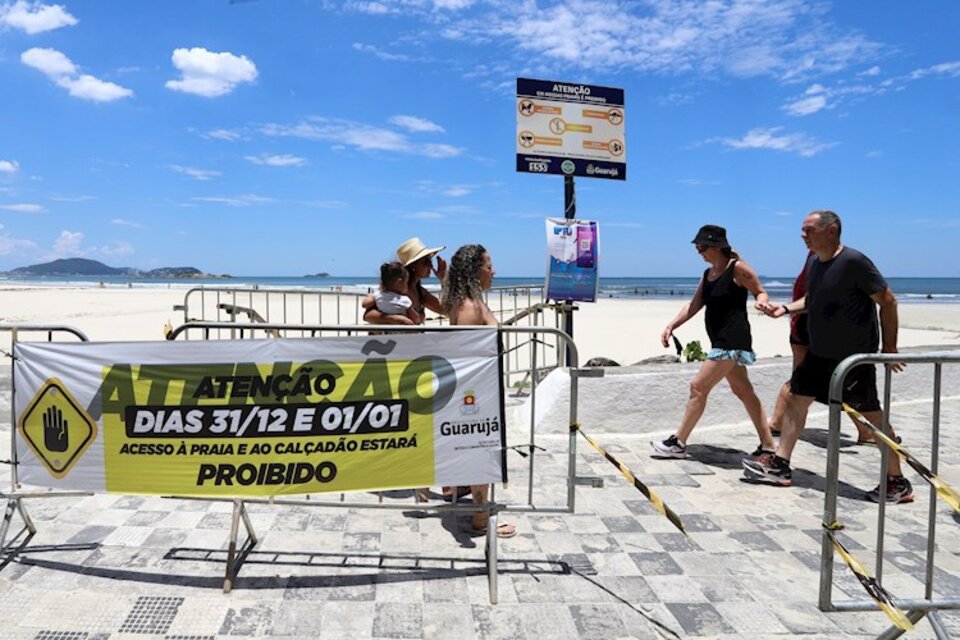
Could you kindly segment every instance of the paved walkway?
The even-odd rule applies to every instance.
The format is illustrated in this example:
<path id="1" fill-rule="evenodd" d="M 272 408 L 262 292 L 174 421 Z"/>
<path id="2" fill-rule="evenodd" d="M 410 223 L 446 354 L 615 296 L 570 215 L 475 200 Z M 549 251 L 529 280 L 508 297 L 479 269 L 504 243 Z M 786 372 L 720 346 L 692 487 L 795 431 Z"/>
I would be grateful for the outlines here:
<path id="1" fill-rule="evenodd" d="M 826 426 L 820 419 L 811 424 L 794 457 L 795 487 L 779 488 L 743 483 L 738 459 L 757 445 L 750 426 L 711 427 L 698 431 L 687 462 L 650 460 L 648 437 L 592 433 L 682 516 L 691 536 L 686 540 L 582 438 L 578 444 L 578 474 L 600 476 L 603 488 L 578 487 L 576 515 L 504 515 L 517 524 L 518 536 L 500 543 L 499 605 L 489 605 L 482 539 L 470 538 L 461 529 L 467 517 L 419 511 L 408 496 L 393 494 L 386 500 L 410 502 L 410 511 L 347 510 L 301 507 L 251 506 L 251 519 L 261 541 L 243 564 L 232 594 L 220 591 L 230 519 L 230 504 L 117 495 L 35 500 L 29 506 L 39 530 L 24 553 L 0 559 L 0 638 L 22 640 L 212 639 L 241 636 L 255 638 L 662 638 L 695 637 L 804 638 L 874 637 L 889 625 L 880 612 L 822 614 L 817 605 Z M 926 484 L 911 472 L 918 501 L 888 509 L 884 585 L 900 598 L 921 598 L 929 495 Z M 841 520 L 848 526 L 842 538 L 862 561 L 873 566 L 876 509 L 862 493 L 876 485 L 877 449 L 853 446 L 848 437 L 842 452 Z M 937 595 L 960 597 L 960 518 L 941 502 L 937 512 Z M 538 503 L 563 503 L 565 493 L 566 437 L 546 436 L 541 443 L 549 450 L 537 453 L 535 493 Z M 944 402 L 940 475 L 960 487 L 960 400 Z M 907 403 L 895 407 L 894 419 L 909 449 L 929 458 L 929 404 Z M 526 459 L 510 454 L 510 489 L 497 491 L 501 499 L 523 500 L 526 494 Z M 865 594 L 844 565 L 836 564 L 836 597 L 862 599 Z M 671 429 L 681 409 L 643 430 L 661 432 Z M 0 426 L 0 460 L 9 456 L 9 424 Z M 950 632 L 960 637 L 959 612 L 942 616 Z M 908 638 L 934 637 L 925 620 Z M 0 397 L 8 397 L 8 374 L 0 379 Z"/>

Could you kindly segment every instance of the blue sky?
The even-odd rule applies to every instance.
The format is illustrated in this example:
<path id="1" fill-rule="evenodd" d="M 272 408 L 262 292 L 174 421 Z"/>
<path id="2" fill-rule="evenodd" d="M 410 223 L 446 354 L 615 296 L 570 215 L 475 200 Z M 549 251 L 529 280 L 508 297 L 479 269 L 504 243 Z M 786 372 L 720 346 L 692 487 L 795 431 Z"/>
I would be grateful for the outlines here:
<path id="1" fill-rule="evenodd" d="M 578 215 L 601 224 L 601 274 L 608 276 L 697 275 L 703 265 L 689 243 L 701 223 L 726 225 L 733 244 L 761 274 L 791 275 L 805 256 L 798 229 L 806 211 L 829 207 L 842 215 L 845 241 L 869 254 L 888 276 L 960 276 L 960 49 L 955 45 L 960 3 L 950 0 L 917 4 L 890 0 L 814 2 L 795 0 L 496 1 L 472 0 L 252 0 L 31 2 L 0 0 L 0 270 L 66 256 L 85 256 L 119 267 L 195 266 L 205 271 L 241 275 L 300 275 L 324 270 L 339 276 L 371 276 L 403 239 L 418 234 L 430 245 L 485 244 L 501 276 L 542 274 L 545 262 L 544 217 L 562 215 L 562 177 L 515 173 L 516 80 L 518 76 L 625 88 L 628 181 L 577 178 Z"/>

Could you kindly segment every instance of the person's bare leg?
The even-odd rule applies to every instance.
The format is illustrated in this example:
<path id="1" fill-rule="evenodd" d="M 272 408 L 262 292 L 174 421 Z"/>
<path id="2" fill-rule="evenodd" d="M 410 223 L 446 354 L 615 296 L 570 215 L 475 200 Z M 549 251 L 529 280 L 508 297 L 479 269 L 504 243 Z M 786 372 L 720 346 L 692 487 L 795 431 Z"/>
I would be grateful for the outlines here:
<path id="1" fill-rule="evenodd" d="M 892 439 L 896 438 L 892 425 L 884 425 L 884 416 L 882 410 L 876 411 L 862 412 L 864 416 L 870 423 L 883 429 L 885 434 Z M 898 476 L 902 475 L 900 460 L 899 456 L 893 451 L 887 448 L 887 474 L 893 476 Z M 883 444 L 878 441 L 878 446 L 887 447 Z"/>
<path id="2" fill-rule="evenodd" d="M 732 361 L 728 360 L 715 361 L 706 359 L 690 384 L 690 392 L 681 423 L 676 434 L 679 441 L 685 444 L 692 431 L 705 410 L 707 399 L 710 392 L 727 374 L 735 365 Z"/>
<path id="3" fill-rule="evenodd" d="M 742 366 L 734 366 L 732 370 L 727 374 L 726 378 L 733 392 L 744 406 L 754 425 L 763 448 L 767 450 L 773 450 L 777 447 L 768 425 L 763 407 L 749 379 L 746 367 Z"/>
<path id="4" fill-rule="evenodd" d="M 793 450 L 804 428 L 808 410 L 816 398 L 788 393 L 781 430 L 781 434 L 777 450 L 777 456 L 787 460 L 791 458 Z"/>
<path id="5" fill-rule="evenodd" d="M 773 414 L 769 422 L 769 426 L 771 430 L 779 430 L 782 422 L 787 400 L 790 392 L 789 381 L 787 381 L 779 390 Z M 808 350 L 808 346 L 795 344 L 791 343 L 792 357 L 792 369 L 796 369 L 805 356 Z"/>

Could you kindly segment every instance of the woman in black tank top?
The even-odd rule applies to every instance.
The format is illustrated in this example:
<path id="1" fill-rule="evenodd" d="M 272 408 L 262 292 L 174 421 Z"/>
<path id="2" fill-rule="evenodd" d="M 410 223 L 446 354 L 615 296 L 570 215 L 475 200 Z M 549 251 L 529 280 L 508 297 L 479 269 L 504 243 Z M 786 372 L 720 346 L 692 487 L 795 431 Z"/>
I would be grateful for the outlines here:
<path id="1" fill-rule="evenodd" d="M 755 427 L 761 443 L 753 456 L 776 449 L 761 403 L 748 378 L 746 367 L 755 361 L 746 304 L 748 291 L 755 296 L 757 308 L 767 304 L 767 296 L 755 272 L 731 249 L 722 226 L 704 225 L 693 241 L 700 256 L 709 264 L 692 299 L 666 327 L 661 337 L 664 347 L 668 346 L 674 329 L 685 323 L 705 307 L 705 322 L 712 349 L 690 385 L 690 395 L 677 433 L 664 440 L 650 442 L 658 457 L 685 458 L 687 440 L 704 411 L 709 393 L 721 380 L 726 379 L 734 393 L 743 404 Z"/>

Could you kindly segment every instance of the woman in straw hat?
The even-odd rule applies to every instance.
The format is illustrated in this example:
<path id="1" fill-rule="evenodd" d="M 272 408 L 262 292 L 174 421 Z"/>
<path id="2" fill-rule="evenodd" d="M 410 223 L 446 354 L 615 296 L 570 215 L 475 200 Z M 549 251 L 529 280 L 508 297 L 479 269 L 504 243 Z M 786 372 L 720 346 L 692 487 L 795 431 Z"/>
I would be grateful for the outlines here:
<path id="1" fill-rule="evenodd" d="M 484 325 L 495 326 L 499 323 L 484 301 L 483 292 L 490 289 L 495 274 L 489 254 L 482 245 L 464 245 L 458 249 L 452 258 L 449 273 L 443 283 L 443 304 L 452 325 Z M 471 528 L 474 535 L 481 535 L 487 532 L 489 517 L 489 511 L 475 511 L 472 516 Z M 489 485 L 472 485 L 471 489 L 475 503 L 484 504 L 488 502 Z M 497 527 L 496 536 L 503 538 L 513 537 L 516 533 L 516 526 L 510 523 L 500 522 Z"/>
<path id="2" fill-rule="evenodd" d="M 417 312 L 421 318 L 425 318 L 425 310 L 429 309 L 435 313 L 443 313 L 439 299 L 422 286 L 421 280 L 434 273 L 442 282 L 446 274 L 448 264 L 437 254 L 446 247 L 428 248 L 419 237 L 413 237 L 402 243 L 396 251 L 397 260 L 406 268 L 409 276 L 406 295 L 410 298 L 413 304 L 413 310 Z M 398 316 L 392 317 L 379 311 L 375 307 L 372 296 L 368 296 L 361 302 L 366 310 L 363 317 L 366 322 L 376 324 L 397 324 L 404 321 Z M 435 268 L 432 259 L 437 255 L 437 260 Z"/>
<path id="3" fill-rule="evenodd" d="M 687 458 L 687 440 L 704 411 L 709 393 L 721 380 L 726 379 L 734 393 L 743 404 L 755 427 L 760 440 L 755 456 L 776 449 L 760 400 L 749 381 L 746 367 L 754 363 L 756 356 L 752 349 L 752 340 L 746 306 L 748 292 L 755 296 L 758 310 L 767 304 L 768 296 L 754 271 L 731 247 L 727 240 L 725 228 L 713 225 L 704 225 L 692 242 L 704 261 L 709 264 L 691 300 L 666 327 L 661 336 L 663 347 L 668 346 L 674 329 L 680 326 L 697 314 L 701 308 L 706 308 L 705 322 L 712 348 L 690 385 L 690 394 L 681 423 L 675 434 L 662 441 L 650 442 L 658 458 Z"/>

